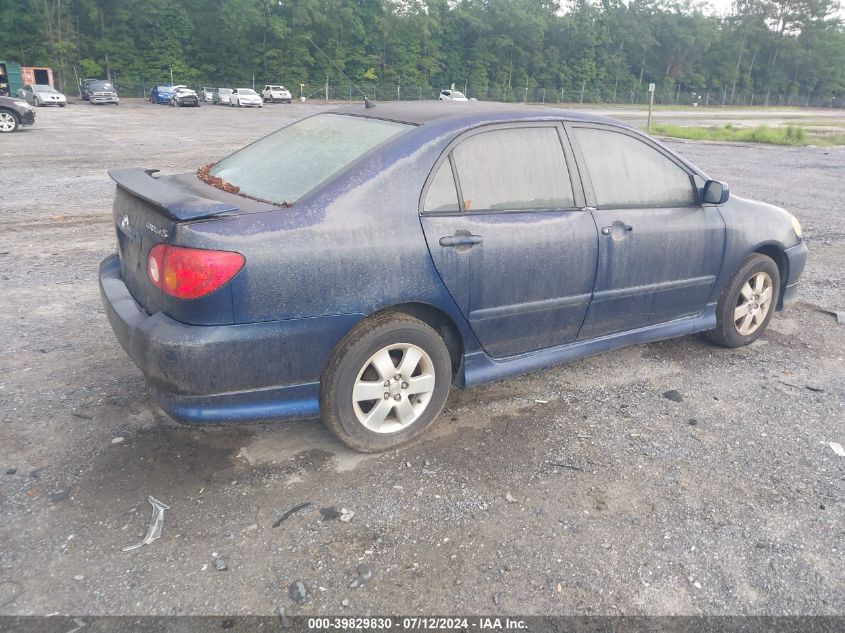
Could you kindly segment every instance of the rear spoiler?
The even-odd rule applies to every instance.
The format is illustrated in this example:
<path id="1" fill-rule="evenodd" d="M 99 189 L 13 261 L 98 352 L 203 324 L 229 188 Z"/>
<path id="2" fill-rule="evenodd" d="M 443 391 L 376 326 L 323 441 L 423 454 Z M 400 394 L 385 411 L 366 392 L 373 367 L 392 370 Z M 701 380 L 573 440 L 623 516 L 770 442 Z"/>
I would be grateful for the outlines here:
<path id="1" fill-rule="evenodd" d="M 179 221 L 195 220 L 233 212 L 238 210 L 237 206 L 193 195 L 180 188 L 176 187 L 153 176 L 159 170 L 134 168 L 109 170 L 108 174 L 116 182 L 119 187 L 136 196 L 162 209 L 172 219 Z"/>

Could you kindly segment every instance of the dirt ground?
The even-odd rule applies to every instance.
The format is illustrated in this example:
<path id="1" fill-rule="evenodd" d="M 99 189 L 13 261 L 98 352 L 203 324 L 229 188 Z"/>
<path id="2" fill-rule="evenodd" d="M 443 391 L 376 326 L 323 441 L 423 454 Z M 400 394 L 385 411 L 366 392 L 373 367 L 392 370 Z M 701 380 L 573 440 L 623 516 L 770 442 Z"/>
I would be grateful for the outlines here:
<path id="1" fill-rule="evenodd" d="M 98 262 L 114 250 L 108 168 L 140 166 L 175 172 L 194 169 L 320 106 L 279 105 L 251 111 L 208 106 L 193 111 L 127 101 L 117 107 L 74 104 L 64 109 L 40 109 L 36 127 L 0 139 L 0 495 L 0 614 L 269 614 L 282 605 L 292 614 L 845 614 L 845 462 L 828 443 L 845 443 L 845 327 L 821 309 L 845 307 L 845 150 L 669 142 L 715 178 L 728 180 L 733 192 L 784 206 L 800 217 L 811 252 L 798 305 L 774 319 L 766 336 L 749 348 L 726 351 L 695 337 L 633 347 L 469 391 L 454 391 L 437 427 L 420 441 L 400 451 L 364 456 L 345 449 L 318 423 L 195 428 L 177 425 L 150 404 L 142 377 L 113 337 L 99 302 L 96 278 Z M 150 520 L 149 494 L 168 504 L 162 538 L 133 552 L 121 550 L 142 538 Z M 298 580 L 307 585 L 309 600 L 295 605 L 287 589 Z M 319 513 L 328 507 L 355 511 L 349 523 Z M 311 504 L 273 528 L 278 514 L 305 502 Z M 352 587 L 360 565 L 367 581 Z"/>

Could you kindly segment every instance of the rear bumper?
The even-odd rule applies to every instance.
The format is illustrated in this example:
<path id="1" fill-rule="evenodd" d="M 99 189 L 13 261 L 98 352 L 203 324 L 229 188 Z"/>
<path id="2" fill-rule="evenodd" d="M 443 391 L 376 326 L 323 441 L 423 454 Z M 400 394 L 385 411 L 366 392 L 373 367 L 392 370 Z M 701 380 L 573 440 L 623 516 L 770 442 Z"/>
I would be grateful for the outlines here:
<path id="1" fill-rule="evenodd" d="M 808 254 L 808 248 L 803 240 L 798 244 L 785 250 L 788 262 L 788 275 L 780 301 L 779 309 L 785 309 L 794 303 L 797 299 L 798 288 L 800 277 L 805 267 Z"/>
<path id="2" fill-rule="evenodd" d="M 334 346 L 351 327 L 360 320 L 361 315 L 343 315 L 249 324 L 218 326 L 196 326 L 178 322 L 159 312 L 151 315 L 136 303 L 121 278 L 119 260 L 115 254 L 101 262 L 99 276 L 101 297 L 111 326 L 120 344 L 150 382 L 153 399 L 172 417 L 185 423 L 218 423 L 315 418 L 319 416 L 319 376 Z"/>

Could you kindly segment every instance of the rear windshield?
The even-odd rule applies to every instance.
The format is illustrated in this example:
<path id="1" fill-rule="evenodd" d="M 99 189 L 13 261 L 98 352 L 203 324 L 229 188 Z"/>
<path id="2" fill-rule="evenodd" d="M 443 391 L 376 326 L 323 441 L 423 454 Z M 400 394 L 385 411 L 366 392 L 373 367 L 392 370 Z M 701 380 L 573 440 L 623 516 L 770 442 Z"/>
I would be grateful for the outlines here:
<path id="1" fill-rule="evenodd" d="M 302 120 L 267 136 L 222 160 L 208 173 L 240 188 L 240 193 L 276 204 L 295 201 L 339 172 L 345 167 L 377 146 L 408 129 L 409 125 L 367 118 L 330 114 L 322 114 Z"/>

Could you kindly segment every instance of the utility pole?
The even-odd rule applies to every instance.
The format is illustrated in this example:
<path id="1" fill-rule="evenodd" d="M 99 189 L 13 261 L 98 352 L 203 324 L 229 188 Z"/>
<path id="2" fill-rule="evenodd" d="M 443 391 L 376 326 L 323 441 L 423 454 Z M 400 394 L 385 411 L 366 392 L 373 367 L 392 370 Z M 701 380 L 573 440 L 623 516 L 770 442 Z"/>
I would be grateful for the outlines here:
<path id="1" fill-rule="evenodd" d="M 651 126 L 652 112 L 653 103 L 654 99 L 654 95 L 656 87 L 655 83 L 649 83 L 648 91 L 649 93 L 649 106 L 647 122 L 647 133 L 650 133 Z"/>

